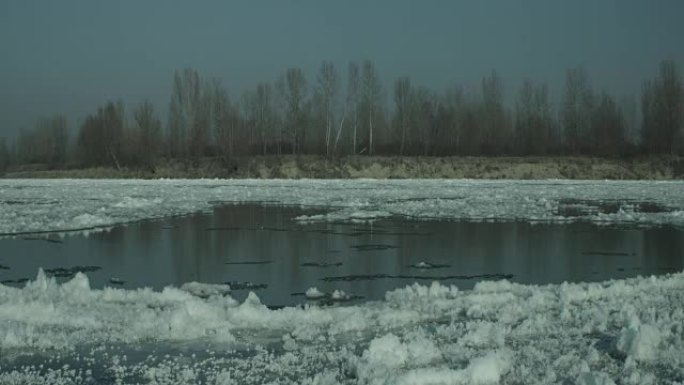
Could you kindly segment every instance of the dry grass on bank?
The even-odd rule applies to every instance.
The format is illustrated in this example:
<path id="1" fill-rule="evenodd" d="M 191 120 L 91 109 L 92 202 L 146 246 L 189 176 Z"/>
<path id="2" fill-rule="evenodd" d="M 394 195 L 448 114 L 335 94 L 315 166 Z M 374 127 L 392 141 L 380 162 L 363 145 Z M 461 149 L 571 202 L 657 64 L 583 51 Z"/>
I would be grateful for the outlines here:
<path id="1" fill-rule="evenodd" d="M 354 156 L 329 159 L 321 156 L 266 156 L 238 157 L 230 159 L 206 158 L 196 162 L 173 160 L 162 160 L 156 163 L 154 173 L 149 169 L 130 169 L 98 168 L 46 170 L 37 165 L 7 170 L 4 178 L 283 178 L 290 179 L 313 178 L 372 178 L 376 179 L 427 178 L 522 179 L 632 179 L 663 180 L 684 178 L 684 157 L 645 157 L 630 159 L 615 159 L 584 157 L 382 157 Z"/>

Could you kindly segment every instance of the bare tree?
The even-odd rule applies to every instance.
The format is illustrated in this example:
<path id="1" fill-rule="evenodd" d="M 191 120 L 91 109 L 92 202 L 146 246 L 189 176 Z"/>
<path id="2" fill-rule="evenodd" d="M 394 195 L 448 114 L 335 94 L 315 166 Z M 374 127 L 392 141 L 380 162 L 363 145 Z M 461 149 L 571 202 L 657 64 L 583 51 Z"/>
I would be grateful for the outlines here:
<path id="1" fill-rule="evenodd" d="M 410 100 L 412 101 L 411 115 L 416 115 L 413 121 L 415 125 L 415 136 L 412 140 L 416 146 L 414 154 L 430 155 L 432 143 L 437 131 L 436 121 L 436 117 L 439 106 L 439 101 L 436 95 L 426 87 L 422 86 L 415 90 Z"/>
<path id="2" fill-rule="evenodd" d="M 174 157 L 191 157 L 196 160 L 203 156 L 217 153 L 226 156 L 237 154 L 302 153 L 312 152 L 329 156 L 341 153 L 374 155 L 388 153 L 403 155 L 493 155 L 513 152 L 523 154 L 543 154 L 555 151 L 592 154 L 613 155 L 637 148 L 637 103 L 635 99 L 621 99 L 619 105 L 606 92 L 595 95 L 586 72 L 583 68 L 568 69 L 558 115 L 554 115 L 547 86 L 526 79 L 519 92 L 514 114 L 503 105 L 503 81 L 494 71 L 472 89 L 451 88 L 442 94 L 414 85 L 409 77 L 397 78 L 393 85 L 393 109 L 388 109 L 377 69 L 371 60 L 360 63 L 349 62 L 345 98 L 340 97 L 340 78 L 334 64 L 328 61 L 321 62 L 311 94 L 304 72 L 299 68 L 286 69 L 274 82 L 260 82 L 233 103 L 219 81 L 207 82 L 192 68 L 176 71 L 173 77 L 165 145 L 161 142 L 160 123 L 149 101 L 138 105 L 133 112 L 131 124 L 127 124 L 122 104 L 109 102 L 87 118 L 79 130 L 76 147 L 85 165 L 118 167 L 143 164 L 150 167 L 161 153 Z M 671 154 L 684 150 L 684 91 L 681 74 L 673 60 L 662 61 L 658 76 L 644 84 L 641 100 L 641 136 L 643 147 L 649 153 Z M 40 120 L 30 129 L 21 131 L 13 148 L 21 162 L 59 166 L 67 161 L 68 132 L 65 117 L 57 116 Z"/>
<path id="3" fill-rule="evenodd" d="M 318 106 L 318 114 L 321 120 L 323 120 L 325 125 L 325 150 L 326 156 L 330 156 L 331 152 L 331 146 L 333 132 L 335 104 L 339 83 L 337 72 L 332 62 L 324 61 L 321 65 L 317 78 L 317 84 L 315 90 L 315 99 Z"/>
<path id="4" fill-rule="evenodd" d="M 174 74 L 172 92 L 169 107 L 168 130 L 168 142 L 167 146 L 170 156 L 175 157 L 181 157 L 185 155 L 187 130 L 186 127 L 188 123 L 184 105 L 186 104 L 186 98 L 183 89 L 183 81 L 180 73 L 177 70 Z"/>
<path id="5" fill-rule="evenodd" d="M 546 153 L 558 146 L 557 145 L 558 137 L 556 124 L 554 124 L 553 111 L 550 100 L 548 88 L 546 84 L 541 84 L 536 87 L 534 98 L 534 108 L 536 112 L 535 116 L 537 121 L 535 125 L 535 131 L 534 135 L 538 138 L 535 150 L 538 153 Z"/>
<path id="6" fill-rule="evenodd" d="M 209 83 L 203 82 L 198 85 L 199 89 L 198 99 L 192 100 L 192 113 L 193 119 L 190 128 L 190 132 L 189 143 L 190 147 L 189 152 L 196 163 L 200 157 L 204 156 L 209 152 L 210 146 L 209 142 L 211 129 L 212 117 L 212 93 L 208 84 Z M 193 89 L 193 96 L 196 94 Z M 195 87 L 194 82 L 191 86 Z"/>
<path id="7" fill-rule="evenodd" d="M 182 156 L 189 154 L 196 160 L 208 152 L 209 142 L 209 136 L 212 118 L 212 87 L 200 77 L 197 71 L 190 68 L 187 68 L 181 72 L 175 71 L 173 87 L 169 111 L 169 147 L 173 156 Z"/>
<path id="8" fill-rule="evenodd" d="M 133 113 L 137 131 L 138 147 L 136 152 L 140 160 L 141 165 L 154 171 L 154 162 L 161 150 L 161 121 L 155 116 L 154 107 L 147 99 L 137 106 Z"/>
<path id="9" fill-rule="evenodd" d="M 676 148 L 677 142 L 680 137 L 684 121 L 684 92 L 681 75 L 674 60 L 664 60 L 660 66 L 660 79 L 658 93 L 657 104 L 662 118 L 661 133 L 664 143 L 665 141 L 669 144 L 662 147 L 673 155 Z"/>
<path id="10" fill-rule="evenodd" d="M 517 142 L 518 151 L 524 154 L 532 153 L 532 143 L 534 139 L 533 131 L 533 127 L 535 123 L 534 94 L 534 85 L 530 79 L 525 79 L 519 93 L 516 105 L 515 135 Z"/>
<path id="11" fill-rule="evenodd" d="M 592 132 L 593 144 L 592 153 L 607 156 L 615 156 L 624 148 L 625 138 L 624 120 L 621 112 L 612 98 L 607 92 L 603 92 L 600 97 L 598 102 L 593 111 L 592 128 Z"/>
<path id="12" fill-rule="evenodd" d="M 501 79 L 494 70 L 491 75 L 482 79 L 483 112 L 482 123 L 483 133 L 482 150 L 487 154 L 495 154 L 500 152 L 507 135 L 507 128 L 503 103 L 503 89 Z"/>
<path id="13" fill-rule="evenodd" d="M 581 68 L 568 69 L 566 73 L 566 79 L 561 116 L 564 138 L 569 150 L 573 153 L 580 151 L 586 151 L 590 136 L 590 130 L 593 105 L 593 94 L 586 71 Z"/>
<path id="14" fill-rule="evenodd" d="M 352 120 L 353 131 L 352 146 L 352 154 L 357 154 L 357 136 L 359 105 L 360 74 L 358 64 L 350 61 L 348 69 L 347 101 L 347 104 L 352 111 Z"/>
<path id="15" fill-rule="evenodd" d="M 653 84 L 649 81 L 645 81 L 642 86 L 641 104 L 642 120 L 642 145 L 647 152 L 655 152 L 656 148 L 655 147 L 657 139 L 656 134 L 656 130 L 654 126 L 654 122 L 656 118 L 655 104 L 654 89 Z"/>
<path id="16" fill-rule="evenodd" d="M 525 155 L 540 155 L 548 152 L 553 140 L 553 123 L 550 103 L 548 96 L 548 89 L 546 85 L 535 86 L 530 79 L 525 79 L 520 91 L 516 107 L 515 136 L 517 140 L 517 151 Z"/>
<path id="17" fill-rule="evenodd" d="M 361 76 L 362 94 L 362 103 L 368 125 L 368 144 L 367 149 L 369 155 L 373 155 L 374 150 L 373 143 L 373 135 L 374 123 L 379 107 L 378 105 L 380 100 L 382 89 L 377 71 L 373 62 L 369 60 L 365 60 L 363 64 Z"/>
<path id="18" fill-rule="evenodd" d="M 275 91 L 274 94 L 274 103 L 275 119 L 274 123 L 277 146 L 276 150 L 278 155 L 282 155 L 282 147 L 286 132 L 288 120 L 288 116 L 289 108 L 286 93 L 285 80 L 283 74 L 276 79 L 274 86 Z"/>
<path id="19" fill-rule="evenodd" d="M 622 113 L 624 119 L 625 137 L 626 142 L 632 146 L 639 142 L 639 130 L 637 116 L 638 109 L 637 105 L 637 101 L 634 95 L 626 95 L 621 98 L 619 107 Z"/>
<path id="20" fill-rule="evenodd" d="M 18 139 L 18 149 L 20 161 L 24 163 L 39 163 L 44 164 L 50 167 L 56 167 L 62 165 L 66 160 L 66 154 L 68 139 L 66 120 L 65 116 L 58 114 L 48 118 L 39 118 L 32 130 L 21 129 Z"/>
<path id="21" fill-rule="evenodd" d="M 456 86 L 452 86 L 446 90 L 443 100 L 444 112 L 446 121 L 444 127 L 444 138 L 440 142 L 443 147 L 443 151 L 452 154 L 458 153 L 461 149 L 462 143 L 461 141 L 464 129 L 463 125 L 464 101 L 463 88 Z"/>
<path id="22" fill-rule="evenodd" d="M 238 112 L 235 106 L 232 105 L 228 94 L 225 89 L 221 86 L 220 81 L 215 80 L 213 84 L 213 93 L 212 102 L 213 104 L 212 115 L 214 122 L 214 136 L 220 156 L 230 157 L 234 155 L 235 132 L 238 124 Z"/>
<path id="23" fill-rule="evenodd" d="M 338 127 L 335 140 L 333 147 L 333 153 L 337 153 L 338 144 L 340 140 L 341 134 L 344 127 L 345 122 L 347 115 L 347 108 L 349 108 L 345 105 L 343 109 L 342 115 L 338 124 Z"/>
<path id="24" fill-rule="evenodd" d="M 250 152 L 255 145 L 255 141 L 258 118 L 258 108 L 256 102 L 256 96 L 253 90 L 244 90 L 242 93 L 240 103 L 240 108 L 242 115 L 242 131 L 247 131 L 242 134 L 246 136 L 247 148 Z"/>
<path id="25" fill-rule="evenodd" d="M 67 148 L 69 140 L 69 136 L 66 116 L 57 114 L 59 115 L 54 115 L 52 120 L 51 135 L 53 139 L 51 152 L 52 156 L 51 161 L 53 165 L 63 165 L 67 159 Z"/>
<path id="26" fill-rule="evenodd" d="M 100 110 L 99 115 L 102 126 L 102 140 L 106 156 L 110 159 L 112 163 L 117 169 L 121 169 L 121 164 L 120 160 L 123 150 L 123 135 L 125 123 L 125 116 L 124 105 L 121 100 L 116 103 L 109 102 Z"/>
<path id="27" fill-rule="evenodd" d="M 271 141 L 272 129 L 274 119 L 273 104 L 273 91 L 271 85 L 268 83 L 260 83 L 257 87 L 255 95 L 254 106 L 256 110 L 256 127 L 260 135 L 262 143 L 262 154 L 266 155 L 268 146 Z"/>
<path id="28" fill-rule="evenodd" d="M 89 166 L 97 166 L 112 165 L 118 169 L 122 168 L 120 159 L 122 154 L 125 114 L 124 116 L 124 107 L 122 102 L 115 103 L 109 102 L 103 107 L 101 107 L 96 115 L 91 115 L 87 117 L 79 132 L 78 145 L 84 163 Z"/>
<path id="29" fill-rule="evenodd" d="M 409 77 L 402 77 L 395 80 L 394 93 L 396 123 L 399 127 L 400 137 L 399 155 L 404 155 L 407 136 L 407 132 L 411 124 L 411 114 L 413 91 L 412 92 L 411 82 Z"/>
<path id="30" fill-rule="evenodd" d="M 462 127 L 460 153 L 466 155 L 478 155 L 482 154 L 484 139 L 484 127 L 483 120 L 484 110 L 481 98 L 472 89 L 464 95 L 462 111 L 460 115 L 460 126 Z"/>
<path id="31" fill-rule="evenodd" d="M 299 68 L 291 68 L 286 71 L 285 78 L 285 98 L 287 105 L 287 124 L 291 139 L 293 155 L 302 150 L 305 137 L 305 107 L 307 92 L 307 83 L 303 71 Z"/>
<path id="32" fill-rule="evenodd" d="M 674 61 L 666 60 L 661 63 L 659 77 L 653 81 L 644 85 L 642 96 L 643 129 L 643 141 L 646 148 L 650 151 L 656 153 L 674 153 L 677 147 L 677 141 L 681 140 L 684 121 L 684 91 L 681 76 Z"/>
<path id="33" fill-rule="evenodd" d="M 6 171 L 10 163 L 10 156 L 9 147 L 8 149 L 6 138 L 2 137 L 0 137 L 0 173 Z"/>

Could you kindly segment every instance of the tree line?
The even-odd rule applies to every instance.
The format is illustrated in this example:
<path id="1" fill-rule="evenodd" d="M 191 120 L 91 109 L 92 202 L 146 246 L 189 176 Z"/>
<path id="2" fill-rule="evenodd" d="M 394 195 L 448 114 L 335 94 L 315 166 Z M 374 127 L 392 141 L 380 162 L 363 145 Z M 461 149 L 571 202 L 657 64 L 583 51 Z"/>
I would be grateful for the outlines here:
<path id="1" fill-rule="evenodd" d="M 72 137 L 63 114 L 39 119 L 34 128 L 21 131 L 13 144 L 0 137 L 0 170 L 11 164 L 41 164 L 55 169 L 66 165 L 144 168 L 152 170 L 160 157 L 197 161 L 204 157 L 230 157 L 252 155 L 315 154 L 329 156 L 362 155 L 442 156 L 570 155 L 625 156 L 639 154 L 682 154 L 684 150 L 684 91 L 680 71 L 673 60 L 664 60 L 654 78 L 643 83 L 640 105 L 635 98 L 616 99 L 606 91 L 595 92 L 584 68 L 567 69 L 560 104 L 552 103 L 547 85 L 526 78 L 518 91 L 513 108 L 504 105 L 502 80 L 496 72 L 483 77 L 478 90 L 467 90 L 460 86 L 451 86 L 441 93 L 415 83 L 408 77 L 399 77 L 389 86 L 383 85 L 375 63 L 366 60 L 360 63 L 351 62 L 343 71 L 330 62 L 324 61 L 313 78 L 308 79 L 301 68 L 288 68 L 272 82 L 262 82 L 233 100 L 219 79 L 207 79 L 191 68 L 174 72 L 166 126 L 162 127 L 159 111 L 147 100 L 128 112 L 122 102 L 110 101 L 88 116 Z M 344 85 L 341 72 L 346 72 Z"/>

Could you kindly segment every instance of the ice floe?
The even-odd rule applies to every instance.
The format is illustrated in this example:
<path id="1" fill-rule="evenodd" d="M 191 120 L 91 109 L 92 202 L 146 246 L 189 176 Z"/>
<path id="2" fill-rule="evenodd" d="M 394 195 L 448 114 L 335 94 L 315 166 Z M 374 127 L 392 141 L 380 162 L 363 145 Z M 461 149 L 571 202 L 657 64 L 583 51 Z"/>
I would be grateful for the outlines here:
<path id="1" fill-rule="evenodd" d="M 317 208 L 325 213 L 300 216 L 294 219 L 303 223 L 322 221 L 366 222 L 394 216 L 423 220 L 459 220 L 478 221 L 511 220 L 564 223 L 578 221 L 587 221 L 599 224 L 668 225 L 684 227 L 684 181 L 659 182 L 647 181 L 567 181 L 559 180 L 537 181 L 437 180 L 1 180 L 0 185 L 0 234 L 13 235 L 37 232 L 52 232 L 99 229 L 130 221 L 179 215 L 208 210 L 223 204 L 258 203 L 274 205 L 289 205 Z"/>
<path id="2" fill-rule="evenodd" d="M 162 384 L 201 383 L 370 384 L 484 384 L 553 383 L 608 384 L 681 383 L 684 376 L 684 273 L 601 282 L 538 286 L 499 281 L 479 282 L 473 290 L 463 291 L 454 286 L 413 284 L 387 293 L 385 300 L 345 306 L 311 306 L 268 309 L 253 292 L 241 304 L 224 293 L 213 295 L 214 286 L 191 284 L 182 290 L 170 287 L 158 292 L 145 289 L 127 290 L 117 288 L 91 289 L 87 277 L 81 273 L 63 284 L 41 272 L 23 288 L 0 287 L 0 383 L 151 383 Z M 106 350 L 119 345 L 137 349 L 153 346 L 146 355 L 127 354 L 125 350 Z M 55 357 L 37 364 L 7 358 L 33 355 Z M 173 350 L 177 343 L 197 347 L 193 350 Z M 200 288 L 203 299 L 187 292 Z M 312 287 L 306 295 L 321 293 Z"/>

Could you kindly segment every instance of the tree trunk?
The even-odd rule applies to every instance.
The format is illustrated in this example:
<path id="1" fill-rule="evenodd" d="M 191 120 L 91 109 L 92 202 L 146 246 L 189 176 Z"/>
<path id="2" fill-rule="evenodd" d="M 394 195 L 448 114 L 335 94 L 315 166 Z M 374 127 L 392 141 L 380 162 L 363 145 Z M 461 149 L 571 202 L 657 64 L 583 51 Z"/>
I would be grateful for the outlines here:
<path id="1" fill-rule="evenodd" d="M 406 128 L 405 119 L 402 115 L 401 123 L 402 129 L 402 134 L 400 148 L 400 155 L 403 156 L 404 154 L 405 142 L 406 132 Z"/>
<path id="2" fill-rule="evenodd" d="M 267 144 L 265 132 L 262 137 L 263 145 L 262 143 L 263 149 L 263 154 L 265 157 L 267 150 Z"/>
<path id="3" fill-rule="evenodd" d="M 357 130 L 358 120 L 357 111 L 355 107 L 354 114 L 354 121 L 353 140 L 353 149 L 352 154 L 355 155 L 356 155 L 357 142 Z"/>
<path id="4" fill-rule="evenodd" d="M 334 142 L 333 152 L 336 152 L 337 147 L 341 134 L 346 116 L 346 107 L 345 109 L 342 116 L 336 136 L 335 143 Z"/>
<path id="5" fill-rule="evenodd" d="M 368 153 L 369 155 L 373 155 L 373 121 L 372 116 L 373 118 L 373 111 L 371 107 L 369 114 L 369 146 Z"/>
<path id="6" fill-rule="evenodd" d="M 115 153 L 110 149 L 112 148 L 108 148 L 108 151 L 112 159 L 117 170 L 121 170 L 121 168 L 118 160 Z"/>
<path id="7" fill-rule="evenodd" d="M 330 111 L 326 110 L 326 136 L 325 140 L 326 144 L 326 156 L 330 155 L 329 147 L 331 134 L 331 124 L 329 116 L 329 112 Z M 329 106 L 325 108 L 329 109 Z"/>

